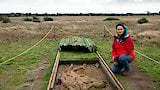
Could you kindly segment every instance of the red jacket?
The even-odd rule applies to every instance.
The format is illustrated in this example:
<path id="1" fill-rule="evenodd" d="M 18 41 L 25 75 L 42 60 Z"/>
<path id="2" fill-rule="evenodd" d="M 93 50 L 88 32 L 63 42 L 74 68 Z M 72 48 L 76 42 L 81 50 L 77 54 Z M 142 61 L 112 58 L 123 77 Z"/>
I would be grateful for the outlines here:
<path id="1" fill-rule="evenodd" d="M 112 46 L 112 58 L 114 56 L 115 59 L 119 57 L 121 55 L 130 55 L 132 57 L 132 61 L 134 61 L 135 57 L 134 52 L 134 45 L 133 40 L 129 34 L 129 37 L 125 39 L 125 40 L 120 43 L 119 43 L 115 38 Z"/>

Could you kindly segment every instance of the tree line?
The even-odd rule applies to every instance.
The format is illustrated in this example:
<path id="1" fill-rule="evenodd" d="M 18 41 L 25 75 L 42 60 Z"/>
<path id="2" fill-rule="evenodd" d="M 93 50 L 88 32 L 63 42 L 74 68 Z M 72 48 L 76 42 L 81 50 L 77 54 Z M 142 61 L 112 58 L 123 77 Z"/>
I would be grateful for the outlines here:
<path id="1" fill-rule="evenodd" d="M 32 16 L 136 16 L 137 14 L 137 16 L 141 15 L 145 16 L 152 15 L 160 15 L 160 11 L 159 13 L 152 13 L 149 12 L 145 13 L 128 13 L 124 14 L 110 13 L 111 14 L 107 13 L 62 13 L 50 14 L 46 13 L 42 14 L 36 13 L 32 14 L 34 13 L 0 13 L 0 16 L 15 17 L 24 17 L 29 16 L 27 17 Z"/>

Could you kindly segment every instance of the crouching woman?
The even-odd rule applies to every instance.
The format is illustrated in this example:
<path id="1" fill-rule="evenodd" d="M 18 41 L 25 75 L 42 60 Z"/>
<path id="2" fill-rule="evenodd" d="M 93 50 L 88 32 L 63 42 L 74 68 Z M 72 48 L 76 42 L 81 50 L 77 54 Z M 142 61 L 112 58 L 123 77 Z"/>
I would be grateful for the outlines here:
<path id="1" fill-rule="evenodd" d="M 123 75 L 125 76 L 129 75 L 130 69 L 130 67 L 129 62 L 130 64 L 133 60 L 134 61 L 135 56 L 134 53 L 134 45 L 132 37 L 128 34 L 128 27 L 121 24 L 117 24 L 116 26 L 116 30 L 117 34 L 114 37 L 114 41 L 112 47 L 112 56 L 113 64 L 112 71 L 115 73 L 119 73 L 124 67 Z"/>

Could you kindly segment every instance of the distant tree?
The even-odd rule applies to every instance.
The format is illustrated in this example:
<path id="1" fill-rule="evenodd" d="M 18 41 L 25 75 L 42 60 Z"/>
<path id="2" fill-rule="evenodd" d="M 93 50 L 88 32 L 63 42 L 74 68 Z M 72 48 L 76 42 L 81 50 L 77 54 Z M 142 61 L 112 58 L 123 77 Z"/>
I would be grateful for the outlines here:
<path id="1" fill-rule="evenodd" d="M 29 16 L 29 13 L 25 13 L 26 16 Z"/>
<path id="2" fill-rule="evenodd" d="M 81 13 L 78 15 L 83 16 L 83 13 Z"/>
<path id="3" fill-rule="evenodd" d="M 37 16 L 38 16 L 38 13 L 34 14 Z"/>
<path id="4" fill-rule="evenodd" d="M 44 16 L 48 16 L 48 14 L 46 13 L 44 13 Z"/>
<path id="5" fill-rule="evenodd" d="M 126 13 L 127 16 L 132 16 L 134 14 L 132 13 Z"/>
<path id="6" fill-rule="evenodd" d="M 147 11 L 147 15 L 151 15 L 151 12 L 149 11 Z"/>
<path id="7" fill-rule="evenodd" d="M 32 16 L 31 12 L 30 14 L 29 12 L 29 16 Z"/>

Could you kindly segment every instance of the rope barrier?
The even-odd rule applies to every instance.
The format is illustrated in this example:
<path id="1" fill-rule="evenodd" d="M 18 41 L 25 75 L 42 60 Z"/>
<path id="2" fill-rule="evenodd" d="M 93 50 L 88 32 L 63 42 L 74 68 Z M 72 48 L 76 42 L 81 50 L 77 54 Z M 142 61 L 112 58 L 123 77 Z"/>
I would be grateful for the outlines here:
<path id="1" fill-rule="evenodd" d="M 160 62 L 158 62 L 158 61 L 151 58 L 135 50 L 135 52 L 146 58 L 150 59 L 150 60 L 160 64 Z M 104 26 L 109 33 L 113 36 L 114 36 L 110 30 L 108 29 L 106 25 L 104 25 Z"/>
<path id="2" fill-rule="evenodd" d="M 113 36 L 114 36 L 110 30 L 104 25 L 104 26 L 109 33 Z"/>
<path id="3" fill-rule="evenodd" d="M 30 50 L 36 46 L 45 39 L 52 30 L 52 29 L 56 27 L 54 26 L 52 26 L 50 30 L 48 32 L 42 39 L 32 46 L 23 52 L 18 55 L 11 58 L 1 63 L 0 62 L 0 66 L 5 63 L 10 61 L 26 53 Z"/>
<path id="4" fill-rule="evenodd" d="M 160 62 L 158 62 L 158 61 L 151 58 L 135 50 L 136 53 L 140 54 L 140 55 L 145 57 L 157 63 L 159 63 L 160 63 Z"/>

